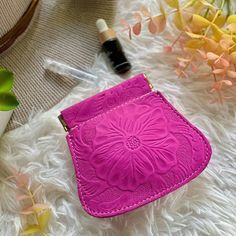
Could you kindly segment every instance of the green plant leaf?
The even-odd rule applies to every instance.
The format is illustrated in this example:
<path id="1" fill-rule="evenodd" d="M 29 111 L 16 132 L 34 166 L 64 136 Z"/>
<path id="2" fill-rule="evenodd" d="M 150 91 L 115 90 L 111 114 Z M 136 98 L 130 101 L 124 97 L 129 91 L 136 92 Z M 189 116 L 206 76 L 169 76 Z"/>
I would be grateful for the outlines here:
<path id="1" fill-rule="evenodd" d="M 180 31 L 183 30 L 185 25 L 184 24 L 183 16 L 182 15 L 180 11 L 177 11 L 174 16 L 174 20 L 173 20 L 175 25 Z"/>
<path id="2" fill-rule="evenodd" d="M 40 232 L 41 230 L 39 225 L 31 225 L 29 226 L 25 229 L 25 230 L 20 233 L 20 236 L 23 236 L 32 235 L 32 234 Z"/>
<path id="3" fill-rule="evenodd" d="M 166 3 L 172 8 L 178 9 L 179 7 L 179 1 L 177 0 L 165 0 Z"/>
<path id="4" fill-rule="evenodd" d="M 203 35 L 191 33 L 192 32 L 186 32 L 186 34 L 190 37 L 194 39 L 200 39 L 204 37 Z"/>
<path id="5" fill-rule="evenodd" d="M 210 24 L 211 26 L 211 22 L 206 19 L 200 15 L 194 14 L 193 14 L 192 18 L 192 22 L 194 26 L 202 28 L 205 28 L 209 26 Z"/>
<path id="6" fill-rule="evenodd" d="M 14 77 L 13 73 L 7 70 L 8 69 L 0 68 L 0 92 L 7 92 L 11 90 L 13 85 Z"/>
<path id="7" fill-rule="evenodd" d="M 227 25 L 228 24 L 236 23 L 236 15 L 230 15 L 227 19 L 226 23 L 227 21 Z"/>
<path id="8" fill-rule="evenodd" d="M 12 92 L 4 92 L 0 93 L 0 111 L 7 111 L 15 109 L 19 104 L 15 96 Z"/>
<path id="9" fill-rule="evenodd" d="M 46 209 L 46 210 L 39 214 L 38 215 L 38 222 L 41 228 L 42 229 L 44 230 L 47 226 L 51 216 L 51 211 L 50 209 Z"/>

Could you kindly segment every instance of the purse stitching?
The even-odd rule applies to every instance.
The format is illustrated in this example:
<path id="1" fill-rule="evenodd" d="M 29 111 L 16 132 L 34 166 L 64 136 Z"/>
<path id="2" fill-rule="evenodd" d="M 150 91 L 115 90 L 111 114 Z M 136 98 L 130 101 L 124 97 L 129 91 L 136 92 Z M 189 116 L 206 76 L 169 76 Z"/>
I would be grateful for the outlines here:
<path id="1" fill-rule="evenodd" d="M 150 199 L 158 197 L 160 195 L 161 197 L 163 193 L 167 192 L 172 189 L 189 179 L 202 168 L 205 164 L 209 155 L 209 150 L 208 145 L 203 135 L 199 130 L 194 127 L 181 115 L 170 104 L 160 93 L 156 93 L 161 99 L 162 103 L 165 103 L 170 109 L 176 113 L 178 117 L 199 135 L 202 139 L 205 145 L 205 147 L 206 153 L 205 158 L 201 165 L 193 172 L 188 176 L 186 178 L 170 187 L 169 187 L 142 200 L 131 205 L 120 208 L 115 210 L 102 212 L 96 211 L 91 210 L 87 205 L 86 201 L 83 198 L 83 190 L 80 181 L 80 175 L 79 171 L 77 171 L 78 177 L 78 183 L 81 195 L 82 204 L 90 213 L 101 214 L 114 213 L 131 208 Z M 106 114 L 119 108 L 120 107 L 124 106 L 129 103 L 142 98 L 148 95 L 154 91 L 152 91 L 139 97 L 137 97 L 122 104 L 108 111 L 90 119 L 84 122 L 80 123 L 83 124 L 96 118 L 101 115 Z M 76 164 L 78 169 L 78 160 L 76 155 L 75 154 L 74 150 L 75 150 L 71 134 L 69 134 L 69 141 L 71 145 L 73 153 L 72 154 L 75 158 Z"/>

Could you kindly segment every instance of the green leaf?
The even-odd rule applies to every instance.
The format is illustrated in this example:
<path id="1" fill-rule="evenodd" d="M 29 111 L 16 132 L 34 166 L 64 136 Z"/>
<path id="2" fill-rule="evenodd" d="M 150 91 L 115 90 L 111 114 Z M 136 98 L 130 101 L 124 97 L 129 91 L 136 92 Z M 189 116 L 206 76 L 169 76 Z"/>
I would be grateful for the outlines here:
<path id="1" fill-rule="evenodd" d="M 203 17 L 199 15 L 195 14 L 193 14 L 192 18 L 192 22 L 194 25 L 194 26 L 202 28 L 205 28 L 209 26 L 210 24 L 211 26 L 211 22 L 206 19 Z"/>
<path id="2" fill-rule="evenodd" d="M 175 8 L 178 9 L 179 7 L 179 1 L 177 0 L 165 0 L 165 1 L 171 8 Z"/>
<path id="3" fill-rule="evenodd" d="M 215 42 L 216 41 L 221 41 L 219 40 L 223 38 L 221 37 L 225 34 L 224 33 L 217 25 L 213 24 L 212 25 L 212 30 Z"/>
<path id="4" fill-rule="evenodd" d="M 37 203 L 35 204 L 31 207 L 32 210 L 37 213 L 43 211 L 43 210 L 48 209 L 48 205 L 46 204 Z"/>
<path id="5" fill-rule="evenodd" d="M 0 111 L 7 111 L 15 109 L 19 104 L 15 96 L 12 92 L 4 92 L 0 93 Z"/>
<path id="6" fill-rule="evenodd" d="M 44 204 L 37 204 L 39 203 L 35 204 L 32 206 L 26 208 L 21 211 L 20 214 L 27 215 L 29 215 L 35 213 L 39 213 L 43 211 L 43 210 L 48 208 L 48 205 Z"/>
<path id="7" fill-rule="evenodd" d="M 199 34 L 195 34 L 190 32 L 186 32 L 186 34 L 190 37 L 194 39 L 199 39 L 203 38 L 203 36 Z"/>
<path id="8" fill-rule="evenodd" d="M 227 25 L 228 24 L 236 23 L 236 15 L 230 15 L 227 19 L 226 23 L 227 21 Z"/>
<path id="9" fill-rule="evenodd" d="M 25 230 L 20 233 L 20 236 L 25 236 L 40 232 L 41 230 L 39 225 L 31 225 L 29 226 L 25 229 Z"/>
<path id="10" fill-rule="evenodd" d="M 7 92 L 11 90 L 13 85 L 14 77 L 13 73 L 7 70 L 8 69 L 0 68 L 0 92 Z"/>
<path id="11" fill-rule="evenodd" d="M 184 45 L 184 47 L 192 49 L 199 49 L 204 45 L 204 41 L 200 39 L 192 38 L 194 39 L 191 39 L 187 41 L 186 42 Z"/>
<path id="12" fill-rule="evenodd" d="M 183 18 L 181 12 L 177 11 L 174 16 L 174 20 L 173 20 L 175 25 L 180 31 L 184 29 L 184 23 Z"/>
<path id="13" fill-rule="evenodd" d="M 50 209 L 46 209 L 46 210 L 39 214 L 38 217 L 38 222 L 41 228 L 42 229 L 44 230 L 47 226 L 51 216 L 51 211 Z"/>

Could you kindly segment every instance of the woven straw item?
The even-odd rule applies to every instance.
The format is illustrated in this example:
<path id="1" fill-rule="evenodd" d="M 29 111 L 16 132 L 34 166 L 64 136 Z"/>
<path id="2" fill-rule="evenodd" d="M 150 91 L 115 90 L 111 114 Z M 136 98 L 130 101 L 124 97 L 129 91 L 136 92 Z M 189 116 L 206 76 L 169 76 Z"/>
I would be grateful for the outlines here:
<path id="1" fill-rule="evenodd" d="M 92 63 L 99 46 L 95 24 L 96 18 L 105 17 L 111 24 L 115 9 L 115 1 L 106 0 L 102 1 L 98 0 L 42 0 L 38 5 L 30 24 L 25 33 L 18 38 L 12 47 L 0 55 L 0 66 L 6 67 L 14 72 L 16 78 L 14 90 L 20 102 L 20 106 L 16 109 L 8 126 L 8 130 L 12 129 L 26 122 L 29 116 L 32 111 L 43 111 L 48 109 L 57 103 L 77 84 L 76 82 L 45 71 L 43 68 L 44 58 L 51 58 L 62 61 L 76 67 L 89 67 Z M 25 13 L 31 3 L 31 0 L 0 0 L 0 38 L 4 37 L 17 23 Z"/>

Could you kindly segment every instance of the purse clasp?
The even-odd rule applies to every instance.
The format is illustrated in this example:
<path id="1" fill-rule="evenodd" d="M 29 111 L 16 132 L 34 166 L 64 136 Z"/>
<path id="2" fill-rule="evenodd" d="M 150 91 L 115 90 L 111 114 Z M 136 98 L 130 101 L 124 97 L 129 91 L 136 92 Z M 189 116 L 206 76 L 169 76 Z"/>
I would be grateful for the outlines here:
<path id="1" fill-rule="evenodd" d="M 60 116 L 59 114 L 58 118 L 63 127 L 66 132 L 70 131 L 69 130 L 61 114 Z"/>
<path id="2" fill-rule="evenodd" d="M 154 87 L 152 84 L 149 80 L 146 74 L 144 72 L 143 74 L 144 78 L 145 78 L 149 85 L 151 89 L 152 91 Z"/>

